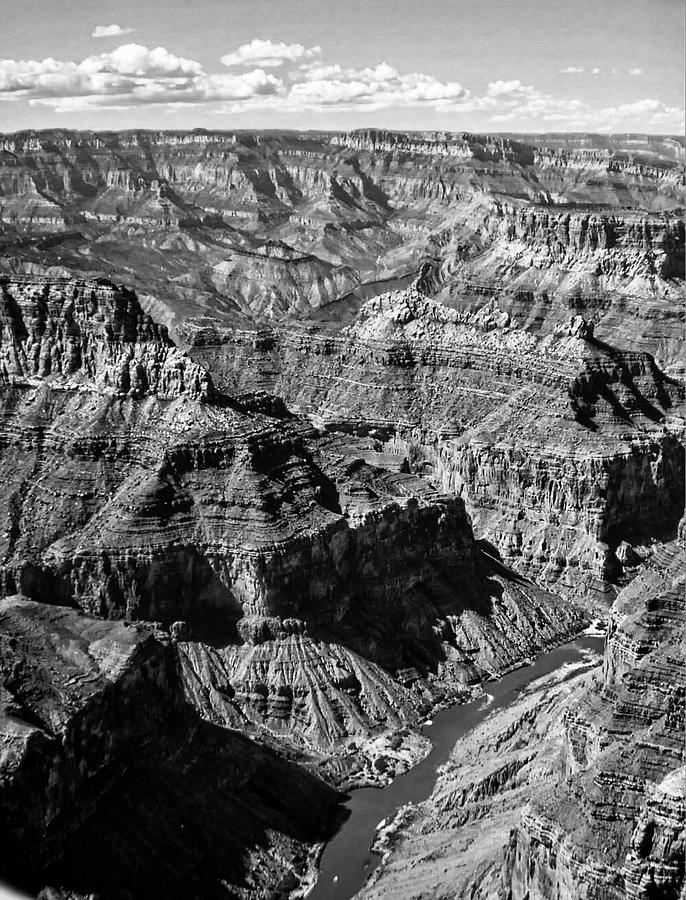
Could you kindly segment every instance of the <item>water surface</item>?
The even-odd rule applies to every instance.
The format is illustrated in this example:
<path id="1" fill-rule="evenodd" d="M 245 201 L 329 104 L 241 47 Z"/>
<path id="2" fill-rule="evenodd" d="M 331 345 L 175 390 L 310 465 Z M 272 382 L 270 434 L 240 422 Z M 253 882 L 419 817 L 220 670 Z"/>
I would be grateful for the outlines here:
<path id="1" fill-rule="evenodd" d="M 417 803 L 426 799 L 432 792 L 437 776 L 436 769 L 447 760 L 456 741 L 481 722 L 487 715 L 512 703 L 531 682 L 566 665 L 583 662 L 589 651 L 602 652 L 604 638 L 584 636 L 573 642 L 541 654 L 534 663 L 484 685 L 489 697 L 466 704 L 457 705 L 436 713 L 431 724 L 424 726 L 425 733 L 432 739 L 433 749 L 427 758 L 384 788 L 365 788 L 353 791 L 345 806 L 350 812 L 349 817 L 325 848 L 320 863 L 320 874 L 317 883 L 308 896 L 308 900 L 347 900 L 360 890 L 368 876 L 379 865 L 380 857 L 369 850 L 379 821 L 393 816 L 398 808 L 409 802 Z"/>

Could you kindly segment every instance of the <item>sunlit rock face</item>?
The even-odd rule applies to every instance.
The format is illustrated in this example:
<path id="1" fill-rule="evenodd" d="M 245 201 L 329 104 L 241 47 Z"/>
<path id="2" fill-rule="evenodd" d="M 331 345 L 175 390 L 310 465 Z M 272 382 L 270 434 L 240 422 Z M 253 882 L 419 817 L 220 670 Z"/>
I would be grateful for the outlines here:
<path id="1" fill-rule="evenodd" d="M 3 404 L 2 578 L 5 593 L 21 592 L 39 602 L 76 605 L 97 617 L 160 622 L 176 636 L 187 697 L 208 720 L 224 725 L 283 732 L 285 740 L 327 756 L 353 738 L 365 740 L 377 729 L 412 725 L 436 701 L 466 694 L 485 674 L 504 671 L 536 651 L 573 633 L 583 620 L 582 612 L 534 585 L 528 591 L 477 547 L 463 502 L 410 473 L 406 457 L 380 451 L 378 442 L 327 433 L 291 415 L 277 398 L 260 392 L 230 396 L 217 389 L 205 368 L 180 351 L 141 309 L 135 295 L 108 283 L 36 281 L 8 281 L 4 288 L 6 315 L 2 343 L 6 371 Z"/>
<path id="2" fill-rule="evenodd" d="M 617 597 L 608 632 L 603 669 L 590 691 L 566 711 L 564 758 L 567 778 L 563 784 L 533 800 L 513 834 L 506 862 L 506 878 L 511 881 L 512 897 L 547 897 L 558 890 L 559 896 L 573 898 L 586 892 L 603 898 L 657 896 L 678 897 L 684 885 L 684 724 L 683 627 L 684 555 L 681 547 L 662 553 Z"/>
<path id="3" fill-rule="evenodd" d="M 1 280 L 2 300 L 0 312 L 3 329 L 0 337 L 2 360 L 0 374 L 5 384 L 27 381 L 67 383 L 71 386 L 91 384 L 95 388 L 116 396 L 140 397 L 151 394 L 167 399 L 184 395 L 198 400 L 211 396 L 211 380 L 207 373 L 175 348 L 164 326 L 159 326 L 142 309 L 134 293 L 105 281 L 89 282 L 78 280 L 57 281 L 20 277 Z"/>
<path id="4" fill-rule="evenodd" d="M 404 809 L 382 842 L 386 856 L 371 885 L 359 892 L 359 898 L 411 898 L 429 889 L 436 898 L 566 898 L 594 897 L 610 900 L 652 897 L 680 898 L 684 887 L 684 725 L 683 624 L 684 546 L 674 542 L 656 547 L 639 575 L 620 593 L 613 606 L 602 661 L 580 663 L 581 674 L 572 670 L 556 672 L 530 687 L 507 709 L 498 711 L 456 745 L 449 761 L 440 771 L 433 793 L 424 803 Z"/>
<path id="5" fill-rule="evenodd" d="M 442 491 L 463 496 L 478 536 L 491 542 L 505 561 L 527 575 L 566 592 L 602 592 L 622 575 L 623 564 L 614 552 L 623 541 L 643 541 L 656 529 L 675 530 L 683 487 L 683 387 L 661 371 L 649 354 L 616 349 L 595 338 L 592 323 L 577 315 L 544 338 L 516 326 L 507 312 L 493 304 L 474 313 L 449 309 L 414 288 L 377 297 L 364 305 L 354 322 L 335 335 L 315 327 L 256 333 L 187 327 L 192 356 L 206 363 L 224 389 L 238 390 L 252 384 L 285 397 L 291 408 L 313 416 L 329 430 L 371 435 L 383 448 L 411 457 L 415 471 L 427 471 Z"/>
<path id="6" fill-rule="evenodd" d="M 668 137 L 411 133 L 54 132 L 0 138 L 0 528 L 1 832 L 0 876 L 63 900 L 116 891 L 128 896 L 276 898 L 306 889 L 340 808 L 333 786 L 381 785 L 425 756 L 430 748 L 418 724 L 439 705 L 476 696 L 482 684 L 579 632 L 590 618 L 610 618 L 602 668 L 555 674 L 459 744 L 428 802 L 400 826 L 401 842 L 367 895 L 561 900 L 677 897 L 683 886 L 683 760 L 677 740 L 683 717 L 675 534 L 683 506 L 683 140 Z"/>
<path id="7" fill-rule="evenodd" d="M 310 848 L 329 834 L 335 793 L 292 761 L 306 761 L 331 783 L 370 783 L 422 758 L 429 746 L 414 727 L 436 703 L 469 697 L 480 680 L 508 669 L 580 630 L 584 612 L 533 584 L 527 585 L 481 551 L 463 504 L 410 472 L 407 461 L 361 438 L 328 434 L 293 416 L 278 398 L 256 391 L 232 397 L 219 391 L 205 369 L 175 347 L 164 329 L 143 312 L 135 294 L 105 281 L 22 279 L 4 282 L 1 348 L 3 363 L 1 454 L 2 586 L 9 598 L 0 602 L 0 672 L 3 686 L 2 833 L 10 852 L 0 872 L 28 889 L 52 883 L 88 892 L 107 884 L 126 890 L 216 896 L 234 883 L 238 897 L 251 870 L 254 891 L 298 883 L 311 870 Z M 176 859 L 140 852 L 140 832 L 123 827 L 135 797 L 141 829 L 152 828 L 161 814 L 166 847 L 178 847 L 185 861 L 175 883 Z M 212 840 L 186 841 L 184 829 L 213 810 Z M 181 771 L 192 787 L 167 789 Z M 289 812 L 286 797 L 301 797 L 301 812 Z M 235 730 L 247 731 L 264 746 L 258 750 Z M 382 753 L 397 732 L 391 757 Z"/>
<path id="8" fill-rule="evenodd" d="M 684 276 L 684 223 L 679 214 L 632 209 L 563 210 L 515 201 L 506 202 L 480 197 L 456 210 L 454 222 L 432 237 L 422 280 L 423 287 L 450 306 L 463 310 L 478 310 L 495 297 L 500 307 L 527 330 L 549 334 L 575 312 L 594 322 L 597 335 L 608 342 L 628 349 L 651 352 L 662 365 L 680 371 L 684 318 L 681 300 Z"/>
<path id="9" fill-rule="evenodd" d="M 326 315 L 347 318 L 360 305 L 353 295 L 359 285 L 424 271 L 424 289 L 460 308 L 480 308 L 494 296 L 519 322 L 547 333 L 577 310 L 602 322 L 604 340 L 655 354 L 663 365 L 679 365 L 678 336 L 683 321 L 675 310 L 678 289 L 673 280 L 683 278 L 683 142 L 670 137 L 549 135 L 500 137 L 432 132 L 407 134 L 366 130 L 344 135 L 322 133 L 136 132 L 106 133 L 57 131 L 25 132 L 3 138 L 0 156 L 3 268 L 9 271 L 100 276 L 135 285 L 145 309 L 174 331 L 187 319 L 208 316 L 233 325 L 308 317 L 322 307 L 341 306 Z"/>

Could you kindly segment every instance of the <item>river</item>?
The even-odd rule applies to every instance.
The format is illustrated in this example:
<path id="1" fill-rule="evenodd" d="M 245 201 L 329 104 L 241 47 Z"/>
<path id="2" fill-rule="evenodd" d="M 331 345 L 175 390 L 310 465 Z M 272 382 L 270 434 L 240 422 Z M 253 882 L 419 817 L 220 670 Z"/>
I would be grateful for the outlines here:
<path id="1" fill-rule="evenodd" d="M 380 857 L 370 851 L 377 825 L 383 820 L 393 816 L 398 808 L 409 802 L 418 803 L 429 796 L 435 784 L 437 768 L 447 760 L 456 741 L 480 723 L 487 715 L 512 703 L 526 686 L 536 679 L 568 664 L 581 663 L 590 651 L 602 652 L 603 638 L 583 636 L 575 641 L 540 654 L 532 664 L 521 668 L 485 685 L 489 697 L 469 703 L 454 706 L 436 713 L 431 724 L 424 725 L 425 732 L 432 740 L 433 748 L 427 758 L 384 788 L 366 788 L 353 791 L 345 806 L 351 813 L 338 832 L 325 847 L 321 858 L 319 879 L 306 900 L 348 900 L 360 890 L 369 875 L 379 865 Z"/>
<path id="2" fill-rule="evenodd" d="M 308 322 L 323 322 L 340 326 L 350 324 L 354 319 L 363 304 L 374 297 L 393 291 L 403 289 L 411 285 L 418 277 L 418 270 L 408 273 L 376 281 L 361 283 L 348 294 L 319 307 L 306 316 Z"/>

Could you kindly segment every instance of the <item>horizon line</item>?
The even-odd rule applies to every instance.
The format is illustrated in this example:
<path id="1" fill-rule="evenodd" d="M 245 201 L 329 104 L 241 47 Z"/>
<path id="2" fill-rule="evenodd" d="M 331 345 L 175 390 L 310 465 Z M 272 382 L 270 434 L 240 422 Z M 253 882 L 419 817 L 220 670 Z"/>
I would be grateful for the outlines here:
<path id="1" fill-rule="evenodd" d="M 379 126 L 362 126 L 350 129 L 318 128 L 283 128 L 279 127 L 267 128 L 251 127 L 231 128 L 209 128 L 205 126 L 199 126 L 175 128 L 144 128 L 136 127 L 124 128 L 74 127 L 54 126 L 52 127 L 24 128 L 11 131 L 0 131 L 2 137 L 11 137 L 29 133 L 42 134 L 58 132 L 124 134 L 124 133 L 163 134 L 185 133 L 230 134 L 338 134 L 347 135 L 368 132 L 378 132 L 390 134 L 459 135 L 491 136 L 496 137 L 523 136 L 543 136 L 547 137 L 578 136 L 609 137 L 652 137 L 671 138 L 686 144 L 686 133 L 647 131 L 594 131 L 590 130 L 570 131 L 493 131 L 462 129 L 458 130 L 438 129 L 401 129 Z"/>

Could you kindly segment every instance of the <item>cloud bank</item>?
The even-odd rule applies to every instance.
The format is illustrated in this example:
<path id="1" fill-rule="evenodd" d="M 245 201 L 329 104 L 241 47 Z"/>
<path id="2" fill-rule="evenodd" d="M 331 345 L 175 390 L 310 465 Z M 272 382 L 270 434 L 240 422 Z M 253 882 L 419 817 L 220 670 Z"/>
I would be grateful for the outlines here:
<path id="1" fill-rule="evenodd" d="M 517 122 L 530 122 L 532 127 L 554 127 L 559 130 L 646 130 L 653 128 L 678 131 L 683 128 L 683 110 L 653 98 L 639 98 L 616 106 L 592 107 L 579 99 L 557 96 L 514 78 L 491 81 L 483 92 L 476 94 L 456 80 L 445 81 L 423 72 L 402 72 L 385 62 L 358 69 L 323 60 L 321 47 L 256 39 L 222 55 L 219 62 L 231 71 L 206 72 L 200 62 L 179 56 L 161 46 L 151 48 L 132 42 L 78 61 L 47 58 L 40 60 L 0 59 L 0 101 L 22 101 L 67 113 L 97 109 L 126 109 L 151 106 L 205 105 L 215 113 L 273 109 L 281 112 L 416 108 L 421 107 L 453 112 L 481 111 L 496 126 Z M 114 36 L 127 30 L 118 25 L 96 26 L 93 36 Z M 559 72 L 579 75 L 584 69 L 569 65 Z M 643 71 L 634 67 L 629 73 L 637 77 Z M 589 71 L 590 76 L 600 74 L 599 67 Z"/>

